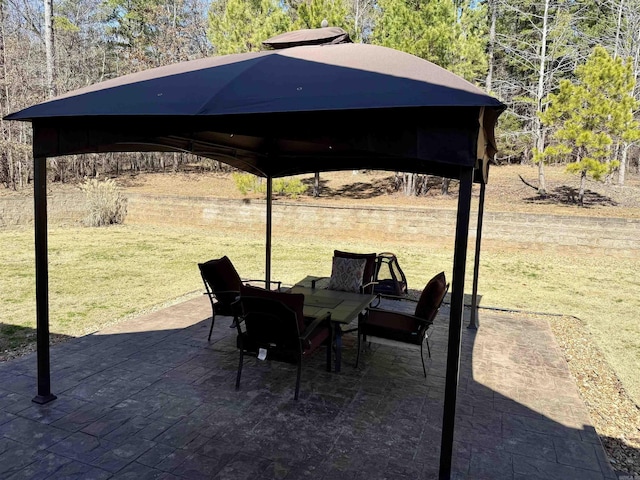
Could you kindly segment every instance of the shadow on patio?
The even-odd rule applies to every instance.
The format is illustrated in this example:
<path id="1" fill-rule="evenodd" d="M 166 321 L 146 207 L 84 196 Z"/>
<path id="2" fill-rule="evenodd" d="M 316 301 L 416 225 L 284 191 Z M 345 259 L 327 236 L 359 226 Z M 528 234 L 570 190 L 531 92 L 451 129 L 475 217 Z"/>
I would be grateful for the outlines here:
<path id="1" fill-rule="evenodd" d="M 0 476 L 4 479 L 44 478 L 121 479 L 174 478 L 275 479 L 437 479 L 443 407 L 448 308 L 443 308 L 432 334 L 428 378 L 424 379 L 418 353 L 374 345 L 362 358 L 360 369 L 355 370 L 355 335 L 345 334 L 342 373 L 326 373 L 321 352 L 313 356 L 303 367 L 300 400 L 294 402 L 295 366 L 246 359 L 240 392 L 234 390 L 238 356 L 235 346 L 235 330 L 228 328 L 231 319 L 218 317 L 211 343 L 206 342 L 211 307 L 204 296 L 111 327 L 105 331 L 51 347 L 52 391 L 59 399 L 43 406 L 31 402 L 36 390 L 35 355 L 0 364 Z M 479 331 L 463 329 L 463 337 L 452 477 L 459 479 L 592 479 L 615 478 L 559 349 L 546 322 L 521 316 L 481 312 Z"/>

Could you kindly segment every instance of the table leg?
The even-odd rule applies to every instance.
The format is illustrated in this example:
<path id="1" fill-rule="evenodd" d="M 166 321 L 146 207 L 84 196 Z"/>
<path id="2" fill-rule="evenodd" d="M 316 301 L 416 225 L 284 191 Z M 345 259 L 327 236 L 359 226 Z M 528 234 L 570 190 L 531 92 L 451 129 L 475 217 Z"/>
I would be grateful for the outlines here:
<path id="1" fill-rule="evenodd" d="M 342 347 L 342 330 L 340 325 L 336 325 L 335 331 L 334 336 L 335 334 L 334 342 L 335 340 L 335 371 L 336 373 L 340 372 L 341 367 Z"/>

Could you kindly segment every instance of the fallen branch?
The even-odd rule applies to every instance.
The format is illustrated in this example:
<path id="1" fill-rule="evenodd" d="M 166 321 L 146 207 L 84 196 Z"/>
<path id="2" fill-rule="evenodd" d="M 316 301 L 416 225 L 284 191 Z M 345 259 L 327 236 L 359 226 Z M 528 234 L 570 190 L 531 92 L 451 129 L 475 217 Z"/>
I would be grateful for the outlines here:
<path id="1" fill-rule="evenodd" d="M 538 191 L 538 187 L 535 186 L 525 180 L 522 176 L 523 175 L 518 175 L 521 181 L 526 185 L 532 188 L 537 191 Z"/>

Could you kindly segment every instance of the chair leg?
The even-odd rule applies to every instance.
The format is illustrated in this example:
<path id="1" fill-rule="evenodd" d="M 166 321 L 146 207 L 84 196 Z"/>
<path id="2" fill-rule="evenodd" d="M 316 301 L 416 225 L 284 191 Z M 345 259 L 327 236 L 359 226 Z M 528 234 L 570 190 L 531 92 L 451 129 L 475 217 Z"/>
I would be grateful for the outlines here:
<path id="1" fill-rule="evenodd" d="M 420 344 L 420 353 L 422 362 L 423 372 L 426 379 L 427 375 L 424 359 L 423 354 L 423 353 L 423 343 Z"/>
<path id="2" fill-rule="evenodd" d="M 358 368 L 359 361 L 361 350 L 361 335 L 359 330 L 357 333 L 357 355 L 355 367 Z"/>
<path id="3" fill-rule="evenodd" d="M 211 324 L 209 333 L 208 337 L 208 341 L 210 341 L 215 320 L 215 311 L 213 311 L 212 314 Z"/>
<path id="4" fill-rule="evenodd" d="M 298 362 L 297 377 L 296 382 L 296 386 L 294 398 L 296 400 L 298 400 L 301 375 L 302 363 L 301 358 Z"/>
<path id="5" fill-rule="evenodd" d="M 243 363 L 243 352 L 244 351 L 240 350 L 240 357 L 237 375 L 236 382 L 236 390 L 239 390 L 240 380 L 242 371 Z"/>

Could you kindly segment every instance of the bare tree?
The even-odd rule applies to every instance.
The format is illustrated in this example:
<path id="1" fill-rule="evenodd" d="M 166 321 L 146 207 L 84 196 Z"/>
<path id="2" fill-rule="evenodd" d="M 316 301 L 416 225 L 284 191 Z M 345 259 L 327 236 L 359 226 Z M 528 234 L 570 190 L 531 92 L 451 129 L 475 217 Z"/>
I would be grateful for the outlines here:
<path id="1" fill-rule="evenodd" d="M 496 35 L 497 7 L 497 0 L 488 0 L 487 3 L 489 11 L 489 36 L 487 48 L 488 66 L 485 84 L 485 89 L 489 94 L 492 90 L 492 85 L 494 66 L 494 58 Z"/>
<path id="2" fill-rule="evenodd" d="M 523 161 L 533 160 L 538 162 L 539 194 L 546 194 L 546 183 L 544 173 L 544 165 L 539 154 L 545 146 L 545 134 L 538 115 L 545 110 L 545 97 L 557 87 L 560 80 L 567 77 L 572 71 L 579 58 L 580 49 L 572 48 L 576 41 L 575 34 L 575 17 L 577 9 L 575 2 L 563 0 L 544 0 L 540 2 L 530 2 L 526 0 L 496 0 L 498 10 L 498 21 L 495 46 L 500 65 L 495 67 L 498 74 L 491 85 L 512 108 L 504 121 L 511 121 L 509 134 L 525 138 L 532 143 L 527 146 L 519 142 Z"/>
<path id="3" fill-rule="evenodd" d="M 44 34 L 46 58 L 46 81 L 48 94 L 49 98 L 53 98 L 56 94 L 55 83 L 55 62 L 54 39 L 53 16 L 53 0 L 44 0 Z"/>
<path id="4" fill-rule="evenodd" d="M 538 73 L 538 85 L 536 93 L 536 114 L 534 118 L 534 136 L 536 139 L 536 150 L 541 153 L 544 149 L 545 143 L 544 135 L 539 114 L 543 112 L 543 99 L 545 95 L 545 73 L 547 61 L 547 55 L 546 57 L 549 16 L 549 6 L 550 0 L 544 0 L 544 11 L 540 33 L 540 51 Z M 544 162 L 541 158 L 538 162 L 538 178 L 539 182 L 538 189 L 538 194 L 543 195 L 547 194 L 545 177 L 544 172 Z"/>

